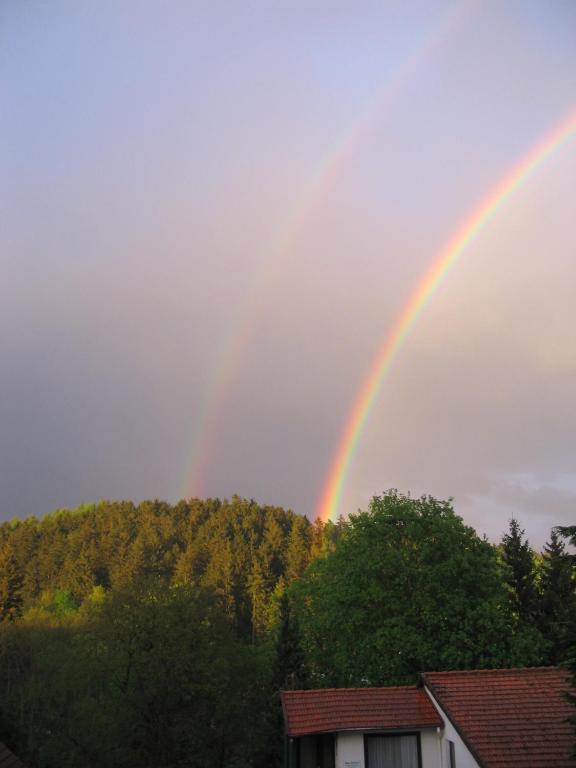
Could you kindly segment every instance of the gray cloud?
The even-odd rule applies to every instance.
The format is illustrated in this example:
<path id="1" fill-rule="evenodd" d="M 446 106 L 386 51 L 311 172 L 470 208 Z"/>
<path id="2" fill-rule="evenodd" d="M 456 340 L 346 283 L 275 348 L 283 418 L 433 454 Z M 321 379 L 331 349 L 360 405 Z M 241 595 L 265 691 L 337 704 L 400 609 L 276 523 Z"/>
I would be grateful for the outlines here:
<path id="1" fill-rule="evenodd" d="M 510 167 L 571 108 L 576 85 L 576 52 L 566 30 L 574 26 L 574 9 L 562 8 L 529 14 L 479 7 L 408 77 L 401 69 L 449 4 L 417 4 L 406 18 L 369 3 L 352 18 L 346 8 L 295 4 L 282 13 L 241 13 L 214 3 L 195 14 L 180 4 L 172 17 L 128 3 L 133 15 L 103 6 L 47 18 L 33 2 L 30 13 L 3 11 L 0 81 L 7 107 L 0 145 L 5 184 L 0 192 L 2 280 L 0 310 L 0 470 L 3 518 L 104 497 L 176 497 L 185 492 L 194 451 L 210 457 L 203 492 L 214 495 L 244 494 L 312 515 L 342 429 L 377 350 L 418 280 L 458 224 Z M 576 472 L 574 384 L 576 379 L 574 185 L 576 157 L 572 141 L 545 163 L 477 237 L 436 294 L 401 352 L 376 402 L 345 487 L 342 512 L 353 510 L 387 487 L 453 497 L 466 520 L 497 539 L 514 510 L 535 544 L 545 540 L 549 524 L 571 520 L 572 490 L 556 485 L 558 477 Z M 396 76 L 402 85 L 387 101 L 386 84 Z M 367 106 L 376 104 L 372 121 L 360 122 Z"/>

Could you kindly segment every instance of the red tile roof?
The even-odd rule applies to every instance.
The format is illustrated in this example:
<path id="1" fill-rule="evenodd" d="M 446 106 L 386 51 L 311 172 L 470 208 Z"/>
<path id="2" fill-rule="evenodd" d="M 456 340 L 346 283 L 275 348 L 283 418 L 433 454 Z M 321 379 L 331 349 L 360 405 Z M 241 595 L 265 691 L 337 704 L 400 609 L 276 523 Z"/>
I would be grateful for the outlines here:
<path id="1" fill-rule="evenodd" d="M 294 737 L 315 733 L 332 732 L 347 730 L 367 730 L 410 729 L 443 726 L 443 722 L 425 692 L 413 686 L 401 687 L 340 689 L 328 689 L 282 692 L 282 698 L 287 734 Z"/>
<path id="2" fill-rule="evenodd" d="M 4 744 L 0 743 L 0 768 L 26 768 L 22 762 L 7 748 Z"/>
<path id="3" fill-rule="evenodd" d="M 562 694 L 567 688 L 566 672 L 556 667 L 522 669 L 443 672 L 427 673 L 421 676 L 423 681 L 458 731 L 482 768 L 574 768 L 576 762 L 569 758 L 574 741 L 573 731 L 565 720 L 575 712 Z"/>

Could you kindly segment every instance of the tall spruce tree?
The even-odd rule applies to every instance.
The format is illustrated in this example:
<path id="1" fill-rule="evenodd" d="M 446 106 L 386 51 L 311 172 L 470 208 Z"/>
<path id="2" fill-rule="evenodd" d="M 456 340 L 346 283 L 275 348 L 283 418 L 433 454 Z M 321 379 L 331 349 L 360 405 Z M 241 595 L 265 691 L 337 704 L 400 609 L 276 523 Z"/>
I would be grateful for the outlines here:
<path id="1" fill-rule="evenodd" d="M 570 645 L 567 659 L 564 663 L 570 674 L 571 690 L 565 694 L 567 698 L 574 708 L 574 714 L 568 719 L 574 731 L 574 744 L 572 752 L 572 756 L 576 759 L 576 693 L 573 692 L 576 691 L 576 624 L 572 623 L 569 630 L 569 639 Z M 576 529 L 572 535 L 576 534 Z"/>
<path id="2" fill-rule="evenodd" d="M 571 630 L 576 621 L 576 583 L 574 579 L 574 567 L 571 555 L 566 552 L 565 546 L 557 529 L 552 529 L 550 540 L 545 546 L 543 556 L 541 584 L 540 622 L 542 632 L 550 644 L 549 660 L 555 664 L 561 662 L 567 658 L 569 647 Z"/>
<path id="3" fill-rule="evenodd" d="M 306 688 L 308 684 L 308 677 L 305 657 L 301 645 L 299 628 L 296 618 L 292 613 L 288 596 L 285 592 L 280 598 L 279 607 L 279 630 L 276 644 L 273 671 L 273 680 L 276 690 L 293 690 Z"/>
<path id="4" fill-rule="evenodd" d="M 275 648 L 275 653 L 272 669 L 272 679 L 273 695 L 270 700 L 270 707 L 268 715 L 269 725 L 269 737 L 266 750 L 267 754 L 266 765 L 270 768 L 280 768 L 283 764 L 283 741 L 281 737 L 283 730 L 283 718 L 280 694 L 281 690 L 294 690 L 307 688 L 309 682 L 305 658 L 301 645 L 299 628 L 296 618 L 292 612 L 289 599 L 287 593 L 283 591 L 278 600 L 278 631 Z"/>
<path id="5" fill-rule="evenodd" d="M 569 648 L 565 665 L 570 672 L 571 678 L 572 690 L 576 690 L 576 621 L 573 613 L 569 622 L 568 633 L 568 638 Z M 576 547 L 576 526 L 564 526 L 557 529 L 561 536 L 569 540 L 569 544 Z M 575 742 L 573 750 L 573 757 L 576 758 L 576 713 L 569 719 L 575 734 Z M 567 698 L 576 709 L 576 694 L 568 692 Z M 576 555 L 569 554 L 572 564 L 576 564 Z"/>
<path id="6" fill-rule="evenodd" d="M 502 537 L 502 553 L 507 569 L 506 579 L 509 589 L 510 598 L 513 610 L 521 623 L 529 625 L 533 623 L 537 615 L 538 603 L 536 584 L 536 578 L 533 554 L 528 541 L 525 537 L 525 531 L 520 526 L 516 519 L 512 518 L 509 522 L 509 532 Z"/>
<path id="7" fill-rule="evenodd" d="M 23 598 L 22 597 L 23 579 L 16 559 L 11 549 L 5 546 L 0 552 L 0 622 L 5 621 L 13 621 L 18 618 L 22 613 Z"/>
<path id="8" fill-rule="evenodd" d="M 304 572 L 310 561 L 311 539 L 311 528 L 310 524 L 306 518 L 302 516 L 295 516 L 289 536 L 285 559 L 286 563 L 286 574 L 289 581 L 292 581 L 300 577 Z"/>

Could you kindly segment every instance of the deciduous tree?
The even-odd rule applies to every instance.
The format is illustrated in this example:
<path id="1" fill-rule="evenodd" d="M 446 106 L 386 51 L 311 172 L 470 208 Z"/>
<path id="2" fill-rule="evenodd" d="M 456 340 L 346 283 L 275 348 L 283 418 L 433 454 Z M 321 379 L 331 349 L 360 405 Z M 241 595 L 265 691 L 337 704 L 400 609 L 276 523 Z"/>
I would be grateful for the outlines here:
<path id="1" fill-rule="evenodd" d="M 512 627 L 499 563 L 494 546 L 482 539 L 455 514 L 450 503 L 427 497 L 413 499 L 394 491 L 373 499 L 368 511 L 351 516 L 345 535 L 341 536 L 332 552 L 314 562 L 293 590 L 308 659 L 313 666 L 315 685 L 376 685 L 411 680 L 419 670 L 509 666 Z"/>

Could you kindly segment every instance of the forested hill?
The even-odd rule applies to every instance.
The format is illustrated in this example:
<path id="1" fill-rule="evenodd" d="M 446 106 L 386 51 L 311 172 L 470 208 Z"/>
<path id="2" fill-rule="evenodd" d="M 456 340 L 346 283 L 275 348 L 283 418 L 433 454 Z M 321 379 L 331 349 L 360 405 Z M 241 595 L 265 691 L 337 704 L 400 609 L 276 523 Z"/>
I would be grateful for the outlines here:
<path id="1" fill-rule="evenodd" d="M 270 623 L 270 604 L 273 594 L 301 575 L 314 557 L 336 540 L 340 527 L 332 524 L 311 523 L 304 517 L 278 507 L 260 505 L 234 496 L 230 501 L 216 499 L 179 501 L 175 506 L 159 501 L 146 501 L 138 505 L 125 501 L 83 505 L 75 510 L 57 510 L 39 520 L 33 517 L 4 523 L 0 528 L 0 551 L 4 559 L 14 559 L 16 568 L 22 579 L 21 594 L 24 609 L 36 602 L 62 610 L 78 608 L 96 589 L 115 590 L 132 586 L 150 578 L 165 584 L 206 587 L 215 594 L 239 636 L 253 639 L 263 634 Z"/>
<path id="2" fill-rule="evenodd" d="M 576 528 L 553 530 L 542 555 L 532 551 L 516 519 L 497 547 L 481 537 L 454 512 L 451 502 L 425 497 L 415 499 L 390 490 L 345 522 L 322 524 L 284 510 L 233 497 L 230 501 L 192 499 L 173 505 L 161 502 L 107 502 L 0 525 L 0 738 L 33 768 L 280 768 L 283 757 L 279 689 L 392 684 L 415 681 L 421 671 L 540 665 L 567 661 L 576 639 L 576 560 L 566 547 L 576 543 Z"/>

